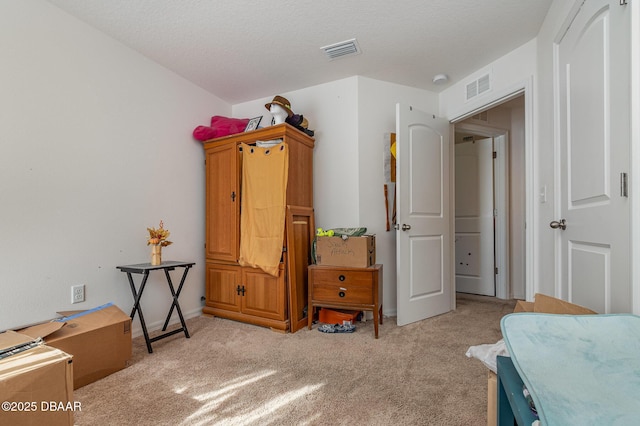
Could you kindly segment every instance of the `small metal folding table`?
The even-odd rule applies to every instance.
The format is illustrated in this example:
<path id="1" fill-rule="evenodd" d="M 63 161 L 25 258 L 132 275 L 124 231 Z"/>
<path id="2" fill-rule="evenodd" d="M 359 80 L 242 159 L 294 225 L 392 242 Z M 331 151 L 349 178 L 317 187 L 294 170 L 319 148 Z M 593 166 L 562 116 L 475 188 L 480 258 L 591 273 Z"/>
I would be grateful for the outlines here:
<path id="1" fill-rule="evenodd" d="M 133 321 L 136 311 L 138 312 L 147 347 L 149 353 L 153 353 L 151 343 L 177 333 L 184 332 L 186 339 L 190 337 L 178 300 L 180 294 L 189 270 L 195 263 L 191 262 L 171 261 L 165 261 L 158 265 L 151 265 L 151 263 L 147 263 L 119 266 L 116 267 L 126 273 L 129 281 L 134 300 L 134 304 L 130 316 Z M 150 338 L 146 326 L 140 302 L 150 271 L 157 270 L 164 270 L 164 271 L 173 299 L 170 309 L 165 321 L 162 331 L 166 330 L 175 307 L 181 323 L 181 328 Z M 169 272 L 177 268 L 184 268 L 181 280 L 177 290 L 175 290 Z M 144 274 L 138 291 L 137 292 L 132 276 L 134 274 Z"/>

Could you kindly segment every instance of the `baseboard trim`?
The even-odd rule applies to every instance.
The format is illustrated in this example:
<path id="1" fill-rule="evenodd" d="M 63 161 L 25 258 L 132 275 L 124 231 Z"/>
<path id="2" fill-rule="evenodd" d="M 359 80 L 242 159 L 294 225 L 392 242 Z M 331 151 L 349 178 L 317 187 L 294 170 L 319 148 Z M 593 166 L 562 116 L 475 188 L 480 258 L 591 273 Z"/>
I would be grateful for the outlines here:
<path id="1" fill-rule="evenodd" d="M 133 320 L 132 329 L 132 338 L 143 336 L 142 328 L 137 314 Z M 147 323 L 147 329 L 148 333 L 150 333 L 161 329 L 164 324 L 164 319 L 151 323 Z M 192 318 L 197 317 L 202 315 L 202 307 L 186 312 L 183 312 L 183 316 L 186 320 Z M 169 327 L 174 324 L 179 323 L 179 318 L 175 310 L 169 323 Z"/>

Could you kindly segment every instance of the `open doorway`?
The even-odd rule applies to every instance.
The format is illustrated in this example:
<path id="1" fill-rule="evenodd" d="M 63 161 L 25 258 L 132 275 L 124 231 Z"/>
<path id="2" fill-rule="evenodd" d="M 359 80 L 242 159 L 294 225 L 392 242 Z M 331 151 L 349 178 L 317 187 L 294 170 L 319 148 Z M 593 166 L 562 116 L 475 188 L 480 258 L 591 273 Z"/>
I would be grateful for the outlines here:
<path id="1" fill-rule="evenodd" d="M 455 123 L 456 159 L 456 206 L 455 255 L 456 291 L 505 298 L 526 299 L 526 260 L 525 219 L 526 214 L 525 159 L 525 110 L 524 93 L 516 97 Z"/>

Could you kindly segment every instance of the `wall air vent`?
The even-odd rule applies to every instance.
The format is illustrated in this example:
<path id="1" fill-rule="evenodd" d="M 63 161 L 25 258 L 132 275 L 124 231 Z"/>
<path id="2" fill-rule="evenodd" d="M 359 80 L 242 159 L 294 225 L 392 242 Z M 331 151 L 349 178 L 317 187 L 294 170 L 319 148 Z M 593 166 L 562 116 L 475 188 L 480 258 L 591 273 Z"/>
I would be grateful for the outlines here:
<path id="1" fill-rule="evenodd" d="M 362 53 L 356 39 L 351 39 L 345 41 L 322 47 L 321 48 L 325 53 L 330 60 L 334 60 L 348 56 L 356 55 Z"/>
<path id="2" fill-rule="evenodd" d="M 482 121 L 488 123 L 488 111 L 484 111 L 470 117 L 473 118 L 471 119 Z"/>
<path id="3" fill-rule="evenodd" d="M 478 82 L 478 95 L 482 94 L 490 90 L 491 88 L 491 83 L 489 74 L 488 74 L 481 77 L 477 80 Z"/>
<path id="4" fill-rule="evenodd" d="M 487 92 L 491 90 L 491 81 L 490 74 L 486 74 L 475 80 L 471 82 L 466 85 L 466 99 L 467 101 L 477 96 Z"/>

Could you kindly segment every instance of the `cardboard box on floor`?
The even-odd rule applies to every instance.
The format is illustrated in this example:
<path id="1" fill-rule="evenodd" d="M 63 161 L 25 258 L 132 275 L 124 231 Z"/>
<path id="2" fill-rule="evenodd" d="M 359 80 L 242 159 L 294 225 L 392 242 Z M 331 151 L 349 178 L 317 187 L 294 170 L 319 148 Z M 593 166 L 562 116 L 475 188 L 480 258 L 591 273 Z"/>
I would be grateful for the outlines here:
<path id="1" fill-rule="evenodd" d="M 375 264 L 375 235 L 365 235 L 360 237 L 351 236 L 344 240 L 340 237 L 329 237 L 325 236 L 317 237 L 316 244 L 316 261 L 317 265 L 330 266 L 359 267 L 364 268 Z"/>
<path id="2" fill-rule="evenodd" d="M 573 315 L 590 314 L 597 314 L 597 313 L 585 307 L 567 302 L 553 297 L 538 293 L 535 295 L 534 302 L 519 301 L 518 300 L 514 309 L 514 313 L 521 312 L 552 313 L 550 314 L 569 314 Z"/>
<path id="3" fill-rule="evenodd" d="M 125 368 L 132 354 L 131 323 L 130 317 L 114 305 L 108 304 L 90 310 L 77 312 L 54 321 L 19 330 L 19 332 L 33 338 L 42 337 L 47 345 L 61 350 L 73 356 L 73 374 L 74 390 L 93 382 Z"/>
<path id="4" fill-rule="evenodd" d="M 72 356 L 60 350 L 41 344 L 33 347 L 25 346 L 34 341 L 31 337 L 12 331 L 0 332 L 0 351 L 20 346 L 25 350 L 19 351 L 0 360 L 0 401 L 3 405 L 0 411 L 0 424 L 19 426 L 53 425 L 74 425 L 74 410 L 79 408 L 73 400 L 73 379 Z"/>
<path id="5" fill-rule="evenodd" d="M 580 315 L 597 314 L 597 313 L 585 307 L 567 302 L 563 300 L 542 294 L 537 293 L 534 298 L 534 302 L 517 301 L 513 313 L 524 312 L 559 314 Z M 489 370 L 488 375 L 487 413 L 487 425 L 495 426 L 497 423 L 497 375 Z"/>

